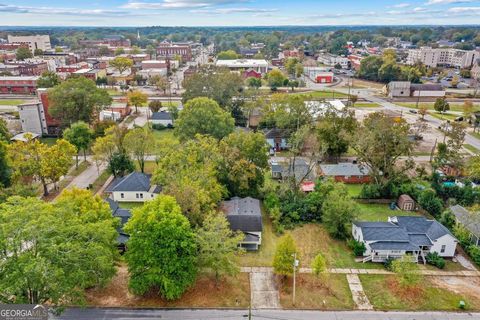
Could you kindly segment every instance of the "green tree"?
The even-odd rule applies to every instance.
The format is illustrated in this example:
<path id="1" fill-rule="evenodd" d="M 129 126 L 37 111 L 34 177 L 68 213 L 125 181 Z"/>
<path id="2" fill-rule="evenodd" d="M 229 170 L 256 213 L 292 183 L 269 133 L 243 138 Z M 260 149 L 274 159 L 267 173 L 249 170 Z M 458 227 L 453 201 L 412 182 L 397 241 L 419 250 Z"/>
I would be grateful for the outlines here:
<path id="1" fill-rule="evenodd" d="M 217 59 L 220 60 L 231 60 L 238 59 L 239 57 L 239 55 L 233 50 L 229 50 L 225 51 L 222 51 L 217 54 Z"/>
<path id="2" fill-rule="evenodd" d="M 28 198 L 12 197 L 0 206 L 0 259 L 2 263 L 0 270 L 0 281 L 1 301 L 8 303 L 48 304 L 58 306 L 82 303 L 85 289 L 106 284 L 115 274 L 115 261 L 117 250 L 114 245 L 117 235 L 116 227 L 118 222 L 112 217 L 108 204 L 98 197 L 94 197 L 86 190 L 72 190 L 60 196 L 56 203 L 47 203 L 32 197 Z"/>
<path id="3" fill-rule="evenodd" d="M 113 153 L 111 159 L 109 160 L 108 167 L 108 172 L 109 172 L 115 177 L 122 177 L 129 173 L 134 171 L 135 170 L 135 166 L 134 164 L 128 155 L 128 154 L 121 152 L 117 152 L 119 151 Z"/>
<path id="4" fill-rule="evenodd" d="M 294 255 L 297 251 L 296 245 L 294 240 L 290 233 L 288 233 L 281 238 L 278 243 L 276 249 L 273 261 L 274 272 L 279 275 L 288 276 L 293 274 L 294 262 Z"/>
<path id="5" fill-rule="evenodd" d="M 252 77 L 251 77 L 247 79 L 247 83 L 250 88 L 259 89 L 262 85 L 262 80 L 258 78 Z"/>
<path id="6" fill-rule="evenodd" d="M 469 159 L 467 167 L 467 172 L 469 176 L 477 181 L 480 180 L 480 156 L 478 155 Z"/>
<path id="7" fill-rule="evenodd" d="M 418 198 L 418 202 L 421 207 L 435 217 L 439 217 L 441 213 L 443 208 L 443 204 L 441 199 L 437 197 L 437 196 L 434 190 L 429 189 L 423 191 Z"/>
<path id="8" fill-rule="evenodd" d="M 149 78 L 148 81 L 149 84 L 154 86 L 158 89 L 156 90 L 162 90 L 165 95 L 167 91 L 170 87 L 170 84 L 167 78 L 164 77 L 159 75 L 156 75 Z"/>
<path id="9" fill-rule="evenodd" d="M 8 159 L 7 147 L 7 143 L 0 139 L 0 189 L 10 186 L 11 182 L 12 169 L 11 168 Z"/>
<path id="10" fill-rule="evenodd" d="M 172 196 L 161 195 L 133 210 L 132 216 L 123 229 L 131 236 L 128 242 L 128 250 L 125 256 L 130 274 L 129 287 L 136 294 L 144 294 L 152 288 L 157 289 L 162 296 L 168 300 L 178 299 L 188 287 L 195 281 L 197 270 L 197 248 L 195 240 L 195 235 L 188 221 L 182 214 L 180 207 Z"/>
<path id="11" fill-rule="evenodd" d="M 135 113 L 138 113 L 138 107 L 141 106 L 145 105 L 148 101 L 148 96 L 142 92 L 138 90 L 136 90 L 128 92 L 127 97 L 129 104 L 135 106 Z"/>
<path id="12" fill-rule="evenodd" d="M 48 90 L 48 96 L 50 105 L 49 112 L 52 117 L 61 121 L 63 128 L 75 122 L 82 121 L 87 123 L 91 123 L 94 115 L 99 113 L 104 107 L 111 104 L 112 99 L 106 90 L 97 88 L 95 82 L 84 77 L 71 78 Z"/>
<path id="13" fill-rule="evenodd" d="M 411 256 L 403 256 L 402 258 L 394 260 L 392 263 L 391 269 L 396 273 L 398 281 L 402 287 L 406 288 L 410 288 L 420 284 L 422 280 L 422 276 L 419 271 L 420 271 L 417 263 L 411 261 Z"/>
<path id="14" fill-rule="evenodd" d="M 162 102 L 159 100 L 153 100 L 149 102 L 148 106 L 152 113 L 153 112 L 159 112 L 162 107 Z"/>
<path id="15" fill-rule="evenodd" d="M 221 275 L 224 274 L 232 276 L 237 274 L 240 270 L 238 265 L 237 256 L 243 251 L 239 248 L 239 244 L 244 238 L 243 232 L 235 232 L 231 230 L 228 222 L 224 216 L 218 213 L 211 213 L 204 221 L 202 227 L 197 230 L 197 242 L 199 250 L 198 255 L 198 264 L 200 268 L 214 271 L 217 284 Z"/>
<path id="16" fill-rule="evenodd" d="M 115 49 L 114 54 L 115 56 L 119 56 L 120 55 L 125 54 L 125 52 L 124 48 L 120 47 L 119 47 Z"/>
<path id="17" fill-rule="evenodd" d="M 358 207 L 348 194 L 348 193 L 344 185 L 336 185 L 334 189 L 326 197 L 322 206 L 323 216 L 323 222 L 329 234 L 336 238 L 343 239 L 347 238 L 350 233 L 351 224 L 356 217 L 358 211 Z"/>
<path id="18" fill-rule="evenodd" d="M 16 59 L 22 61 L 26 59 L 32 58 L 33 56 L 31 50 L 27 47 L 19 47 L 16 51 Z"/>
<path id="19" fill-rule="evenodd" d="M 142 173 L 144 173 L 145 167 L 145 160 L 147 156 L 153 153 L 153 149 L 155 142 L 155 138 L 151 129 L 147 127 L 143 128 L 139 127 L 129 131 L 126 135 L 124 143 L 127 153 L 131 154 L 137 161 L 139 167 Z"/>
<path id="20" fill-rule="evenodd" d="M 50 71 L 45 71 L 47 72 L 42 73 L 41 77 L 37 80 L 37 86 L 40 88 L 50 88 L 55 86 L 59 84 L 60 83 L 60 79 L 58 75 L 54 72 Z"/>
<path id="21" fill-rule="evenodd" d="M 64 138 L 69 142 L 76 147 L 77 151 L 76 158 L 76 166 L 78 169 L 78 156 L 81 150 L 83 151 L 84 159 L 86 162 L 86 151 L 90 146 L 94 138 L 94 132 L 85 122 L 79 121 L 80 122 L 73 123 L 70 128 L 67 128 L 63 133 Z"/>
<path id="22" fill-rule="evenodd" d="M 179 114 L 179 116 L 176 122 L 175 131 L 176 135 L 182 140 L 192 139 L 198 134 L 209 135 L 217 139 L 223 138 L 234 130 L 234 120 L 229 113 L 221 109 L 219 105 L 214 100 L 207 98 L 194 98 L 186 103 L 183 110 Z"/>
<path id="23" fill-rule="evenodd" d="M 296 67 L 299 62 L 297 58 L 288 58 L 284 65 L 285 67 L 285 69 L 289 75 L 295 75 L 296 71 Z"/>
<path id="24" fill-rule="evenodd" d="M 286 78 L 282 71 L 281 71 L 278 69 L 274 69 L 268 73 L 267 76 L 268 83 L 272 90 L 276 90 L 278 87 L 282 87 Z"/>
<path id="25" fill-rule="evenodd" d="M 365 58 L 361 61 L 360 67 L 357 73 L 359 78 L 375 81 L 379 80 L 378 79 L 378 74 L 381 67 L 383 63 L 383 61 L 381 57 L 373 55 L 372 55 Z"/>
<path id="26" fill-rule="evenodd" d="M 4 119 L 0 118 L 0 141 L 4 140 L 2 141 L 9 142 L 11 137 L 11 136 L 8 129 L 6 121 Z"/>
<path id="27" fill-rule="evenodd" d="M 133 62 L 130 58 L 124 57 L 117 57 L 110 61 L 109 65 L 117 70 L 121 75 L 125 71 L 133 66 Z"/>
<path id="28" fill-rule="evenodd" d="M 43 55 L 43 50 L 38 48 L 34 50 L 34 56 L 39 56 Z"/>
<path id="29" fill-rule="evenodd" d="M 434 104 L 434 109 L 438 112 L 443 113 L 451 109 L 449 104 L 444 97 L 442 98 L 437 98 Z"/>
<path id="30" fill-rule="evenodd" d="M 311 267 L 314 275 L 324 278 L 327 276 L 327 262 L 324 256 L 320 253 L 316 255 L 311 264 Z"/>

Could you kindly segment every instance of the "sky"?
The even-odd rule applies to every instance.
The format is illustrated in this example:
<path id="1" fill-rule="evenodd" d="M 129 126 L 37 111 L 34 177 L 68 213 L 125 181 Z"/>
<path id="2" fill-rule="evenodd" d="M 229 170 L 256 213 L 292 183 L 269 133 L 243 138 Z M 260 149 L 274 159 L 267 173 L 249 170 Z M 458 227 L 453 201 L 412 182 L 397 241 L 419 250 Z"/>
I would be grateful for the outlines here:
<path id="1" fill-rule="evenodd" d="M 0 25 L 21 26 L 187 26 L 257 26 L 280 25 L 420 25 L 424 24 L 439 25 L 480 24 L 480 0 L 370 0 L 206 0 L 82 0 L 78 1 L 40 0 L 0 0 Z"/>

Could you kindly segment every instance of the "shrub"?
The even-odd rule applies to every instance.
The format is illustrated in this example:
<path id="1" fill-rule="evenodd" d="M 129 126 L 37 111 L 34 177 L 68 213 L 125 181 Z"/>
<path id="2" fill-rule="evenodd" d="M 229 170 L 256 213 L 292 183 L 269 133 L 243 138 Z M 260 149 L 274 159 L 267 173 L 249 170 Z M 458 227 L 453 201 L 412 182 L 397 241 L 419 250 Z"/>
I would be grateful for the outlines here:
<path id="1" fill-rule="evenodd" d="M 353 252 L 355 256 L 363 256 L 366 250 L 365 244 L 354 239 L 352 239 L 348 241 L 348 245 L 349 247 Z"/>
<path id="2" fill-rule="evenodd" d="M 365 184 L 362 189 L 360 193 L 359 197 L 363 199 L 377 199 L 381 197 L 381 191 L 382 187 L 380 185 L 376 184 Z"/>
<path id="3" fill-rule="evenodd" d="M 422 279 L 422 275 L 418 272 L 419 268 L 418 264 L 410 261 L 410 257 L 407 255 L 399 259 L 395 259 L 391 264 L 391 269 L 397 274 L 400 285 L 405 288 L 413 287 L 420 283 Z"/>
<path id="4" fill-rule="evenodd" d="M 478 265 L 480 265 L 480 247 L 475 245 L 470 245 L 467 249 L 467 251 L 474 262 Z"/>
<path id="5" fill-rule="evenodd" d="M 445 266 L 445 260 L 441 257 L 439 256 L 437 252 L 429 252 L 426 257 L 427 263 L 436 267 L 440 269 L 443 269 Z"/>
<path id="6" fill-rule="evenodd" d="M 152 128 L 155 130 L 163 130 L 167 128 L 165 125 L 161 124 L 152 124 Z"/>
<path id="7" fill-rule="evenodd" d="M 418 202 L 421 207 L 425 210 L 431 214 L 436 217 L 440 215 L 442 211 L 443 205 L 442 200 L 436 196 L 436 194 L 434 190 L 429 189 L 422 192 L 419 197 Z"/>
<path id="8" fill-rule="evenodd" d="M 443 211 L 439 220 L 443 225 L 450 229 L 455 225 L 455 218 L 453 214 L 450 210 L 446 210 L 444 211 Z"/>
<path id="9" fill-rule="evenodd" d="M 390 271 L 393 271 L 392 266 L 392 262 L 393 264 L 394 259 L 390 257 L 391 258 L 387 258 L 383 263 L 383 264 L 385 268 L 386 269 Z"/>
<path id="10" fill-rule="evenodd" d="M 321 253 L 317 254 L 311 264 L 311 266 L 314 275 L 319 276 L 327 271 L 327 263 L 325 258 Z"/>

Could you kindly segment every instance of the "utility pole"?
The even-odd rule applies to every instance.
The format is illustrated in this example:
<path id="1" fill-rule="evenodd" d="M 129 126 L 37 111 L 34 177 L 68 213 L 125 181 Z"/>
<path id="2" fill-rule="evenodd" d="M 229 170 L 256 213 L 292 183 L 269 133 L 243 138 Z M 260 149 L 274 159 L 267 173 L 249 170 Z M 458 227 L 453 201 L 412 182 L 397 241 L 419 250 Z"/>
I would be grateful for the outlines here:
<path id="1" fill-rule="evenodd" d="M 293 255 L 294 260 L 293 263 L 293 306 L 295 306 L 296 286 L 296 268 L 298 267 L 299 263 L 299 262 L 296 258 L 297 254 L 296 251 Z"/>

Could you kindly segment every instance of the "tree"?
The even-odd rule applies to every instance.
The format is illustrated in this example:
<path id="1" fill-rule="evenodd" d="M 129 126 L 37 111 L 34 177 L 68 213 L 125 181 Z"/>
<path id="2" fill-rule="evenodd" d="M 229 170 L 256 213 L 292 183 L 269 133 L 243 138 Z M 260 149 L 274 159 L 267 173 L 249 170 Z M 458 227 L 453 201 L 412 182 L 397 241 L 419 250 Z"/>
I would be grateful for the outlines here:
<path id="1" fill-rule="evenodd" d="M 114 54 L 115 56 L 119 56 L 120 55 L 125 54 L 125 49 L 121 47 L 119 47 L 115 49 Z"/>
<path id="2" fill-rule="evenodd" d="M 130 58 L 124 57 L 116 57 L 109 63 L 110 65 L 111 66 L 117 70 L 121 75 L 125 71 L 133 66 L 133 62 Z M 117 55 L 119 54 L 114 54 Z"/>
<path id="3" fill-rule="evenodd" d="M 285 63 L 285 69 L 289 75 L 295 75 L 296 71 L 296 66 L 299 62 L 297 58 L 288 58 L 286 62 Z"/>
<path id="4" fill-rule="evenodd" d="M 31 50 L 27 47 L 22 47 L 24 46 L 20 47 L 16 50 L 16 59 L 22 61 L 26 59 L 32 58 L 33 56 Z"/>
<path id="5" fill-rule="evenodd" d="M 284 74 L 278 69 L 274 69 L 268 73 L 267 76 L 268 83 L 272 90 L 276 90 L 278 87 L 282 87 L 286 78 Z"/>
<path id="6" fill-rule="evenodd" d="M 99 113 L 104 107 L 111 104 L 112 99 L 106 90 L 97 88 L 95 82 L 84 77 L 71 78 L 48 90 L 48 97 L 50 105 L 49 111 L 50 115 L 61 122 L 63 128 L 73 123 L 80 121 L 91 123 L 94 115 Z"/>
<path id="7" fill-rule="evenodd" d="M 182 140 L 193 139 L 198 134 L 209 135 L 217 139 L 223 138 L 234 130 L 234 120 L 229 113 L 221 109 L 219 105 L 214 100 L 207 98 L 194 98 L 186 103 L 183 110 L 179 114 L 179 116 L 176 122 L 175 133 Z"/>
<path id="8" fill-rule="evenodd" d="M 361 61 L 360 67 L 357 73 L 359 78 L 361 78 L 374 81 L 378 80 L 378 73 L 383 63 L 383 61 L 381 57 L 373 55 L 372 55 L 365 58 Z"/>
<path id="9" fill-rule="evenodd" d="M 2 118 L 0 118 L 0 141 L 2 141 L 9 142 L 11 137 L 11 136 L 8 129 L 6 121 Z"/>
<path id="10" fill-rule="evenodd" d="M 222 215 L 218 213 L 211 213 L 204 221 L 202 227 L 197 230 L 197 242 L 199 250 L 198 255 L 198 264 L 200 268 L 214 271 L 217 284 L 221 275 L 226 274 L 232 276 L 236 274 L 240 271 L 236 260 L 239 252 L 243 251 L 239 248 L 239 244 L 244 238 L 243 233 L 232 231 L 226 218 Z"/>
<path id="11" fill-rule="evenodd" d="M 148 81 L 149 84 L 154 86 L 158 89 L 156 90 L 162 90 L 166 95 L 166 91 L 170 88 L 170 84 L 168 80 L 164 77 L 159 75 L 155 75 L 155 76 L 150 77 Z"/>
<path id="12" fill-rule="evenodd" d="M 392 263 L 391 268 L 396 274 L 399 280 L 400 285 L 405 288 L 409 288 L 413 287 L 417 285 L 421 282 L 422 278 L 419 268 L 417 263 L 411 261 L 410 256 L 407 255 L 395 260 Z"/>
<path id="13" fill-rule="evenodd" d="M 153 100 L 151 101 L 150 101 L 148 106 L 152 113 L 153 112 L 159 112 L 162 107 L 162 102 L 159 100 Z"/>
<path id="14" fill-rule="evenodd" d="M 406 168 L 397 168 L 397 162 L 401 156 L 409 157 L 412 153 L 415 144 L 409 140 L 408 136 L 410 128 L 408 124 L 402 119 L 399 120 L 388 116 L 382 113 L 377 112 L 371 114 L 365 118 L 362 124 L 358 126 L 353 139 L 352 148 L 357 152 L 359 161 L 367 165 L 370 169 L 370 173 L 375 183 L 379 185 L 384 186 L 397 177 L 399 173 Z"/>
<path id="15" fill-rule="evenodd" d="M 465 101 L 462 107 L 463 111 L 463 115 L 465 119 L 466 120 L 470 120 L 472 117 L 474 109 L 474 105 L 473 105 L 472 101 L 468 100 L 466 101 Z"/>
<path id="16" fill-rule="evenodd" d="M 37 80 L 37 86 L 40 88 L 50 88 L 55 86 L 59 84 L 60 83 L 60 79 L 58 75 L 54 72 L 50 71 L 45 71 L 47 72 L 42 73 L 41 77 Z"/>
<path id="17" fill-rule="evenodd" d="M 126 153 L 120 152 L 116 151 L 118 152 L 114 152 L 109 162 L 108 167 L 108 172 L 109 172 L 115 177 L 122 177 L 129 173 L 134 171 L 135 170 L 135 166 L 131 159 L 130 158 Z"/>
<path id="18" fill-rule="evenodd" d="M 290 80 L 288 83 L 288 84 L 292 91 L 299 86 L 299 82 L 296 80 Z"/>
<path id="19" fill-rule="evenodd" d="M 297 63 L 297 65 L 295 67 L 295 75 L 298 79 L 299 78 L 302 76 L 304 72 L 304 68 L 303 64 L 299 63 Z"/>
<path id="20" fill-rule="evenodd" d="M 76 158 L 76 168 L 78 168 L 78 156 L 80 151 L 83 150 L 84 158 L 86 162 L 86 151 L 90 146 L 94 138 L 94 133 L 85 122 L 79 121 L 80 122 L 73 123 L 70 128 L 66 129 L 63 134 L 64 138 L 69 142 L 76 147 L 77 151 Z"/>
<path id="21" fill-rule="evenodd" d="M 480 180 L 480 156 L 478 155 L 469 159 L 468 163 L 467 170 L 469 176 L 477 181 Z"/>
<path id="22" fill-rule="evenodd" d="M 314 275 L 319 276 L 326 276 L 327 268 L 327 263 L 325 257 L 320 253 L 316 255 L 311 264 L 311 267 Z"/>
<path id="23" fill-rule="evenodd" d="M 355 104 L 358 100 L 358 96 L 356 95 L 350 95 L 349 98 L 352 107 L 355 107 Z"/>
<path id="24" fill-rule="evenodd" d="M 288 233 L 281 238 L 278 243 L 276 249 L 273 261 L 274 272 L 279 275 L 288 276 L 293 274 L 294 262 L 294 255 L 297 251 L 296 245 L 294 240 L 290 233 Z"/>
<path id="25" fill-rule="evenodd" d="M 195 235 L 188 221 L 182 214 L 180 207 L 172 196 L 160 195 L 158 197 L 133 210 L 132 216 L 123 229 L 131 236 L 128 242 L 128 250 L 125 255 L 130 275 L 129 287 L 136 294 L 144 294 L 152 288 L 157 289 L 161 296 L 168 300 L 178 299 L 188 287 L 195 281 L 197 270 L 197 248 L 195 240 Z"/>
<path id="26" fill-rule="evenodd" d="M 424 120 L 426 115 L 428 114 L 428 110 L 427 106 L 423 105 L 420 105 L 418 109 L 418 114 L 419 114 L 423 117 L 420 119 Z"/>
<path id="27" fill-rule="evenodd" d="M 222 51 L 217 54 L 217 59 L 220 60 L 231 60 L 238 59 L 239 57 L 239 55 L 233 50 L 229 50 L 225 51 Z"/>
<path id="28" fill-rule="evenodd" d="M 134 105 L 135 107 L 135 113 L 138 113 L 138 107 L 146 104 L 148 100 L 148 96 L 142 92 L 138 90 L 133 90 L 135 91 L 128 92 L 127 97 L 129 104 Z"/>
<path id="29" fill-rule="evenodd" d="M 451 109 L 449 104 L 444 97 L 442 98 L 437 98 L 434 104 L 434 109 L 438 112 L 443 113 Z"/>
<path id="30" fill-rule="evenodd" d="M 57 306 L 81 303 L 87 288 L 106 285 L 115 273 L 115 259 L 118 253 L 114 244 L 118 235 L 116 228 L 118 222 L 113 218 L 107 203 L 85 190 L 74 189 L 64 192 L 55 203 L 47 203 L 33 197 L 28 198 L 12 197 L 0 206 L 0 259 L 2 263 L 0 270 L 0 289 L 2 302 L 10 303 L 47 304 Z"/>
<path id="31" fill-rule="evenodd" d="M 418 198 L 418 202 L 421 207 L 432 215 L 436 217 L 439 217 L 442 211 L 443 205 L 443 204 L 440 198 L 438 198 L 434 190 L 429 189 L 423 191 Z"/>
<path id="32" fill-rule="evenodd" d="M 9 163 L 7 149 L 7 143 L 1 139 L 0 140 L 0 189 L 4 188 L 5 187 L 9 187 L 11 183 L 11 180 L 12 170 Z"/>
<path id="33" fill-rule="evenodd" d="M 152 153 L 155 142 L 155 139 L 152 132 L 150 128 L 147 127 L 143 128 L 138 127 L 131 130 L 126 134 L 124 143 L 127 152 L 131 154 L 137 161 L 140 169 L 142 173 L 144 173 L 145 167 L 145 161 L 146 157 Z"/>
<path id="34" fill-rule="evenodd" d="M 102 56 L 108 56 L 110 55 L 110 51 L 108 47 L 106 46 L 100 46 L 99 49 L 99 55 Z"/>
<path id="35" fill-rule="evenodd" d="M 454 89 L 455 88 L 458 86 L 459 82 L 459 77 L 456 75 L 454 75 L 451 81 L 451 85 Z"/>
<path id="36" fill-rule="evenodd" d="M 336 238 L 343 239 L 347 238 L 350 233 L 350 228 L 351 224 L 356 217 L 358 211 L 358 207 L 348 194 L 348 193 L 344 185 L 336 185 L 334 189 L 325 198 L 322 208 L 323 214 L 323 222 L 329 234 Z"/>
<path id="37" fill-rule="evenodd" d="M 33 56 L 40 56 L 44 54 L 42 53 L 44 53 L 42 49 L 36 48 L 38 49 L 35 49 L 33 54 L 35 55 Z"/>
<path id="38" fill-rule="evenodd" d="M 247 79 L 247 83 L 250 88 L 259 89 L 262 85 L 262 80 L 258 78 L 252 77 L 251 77 Z"/>

